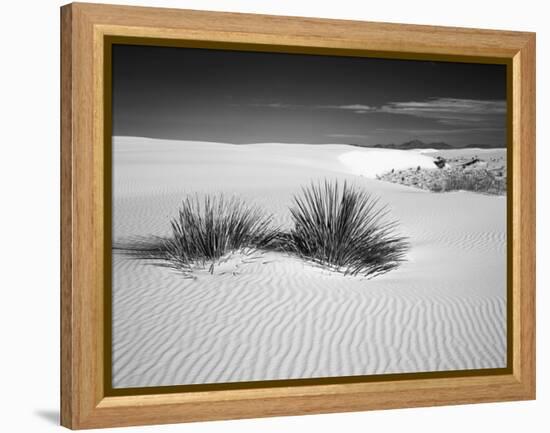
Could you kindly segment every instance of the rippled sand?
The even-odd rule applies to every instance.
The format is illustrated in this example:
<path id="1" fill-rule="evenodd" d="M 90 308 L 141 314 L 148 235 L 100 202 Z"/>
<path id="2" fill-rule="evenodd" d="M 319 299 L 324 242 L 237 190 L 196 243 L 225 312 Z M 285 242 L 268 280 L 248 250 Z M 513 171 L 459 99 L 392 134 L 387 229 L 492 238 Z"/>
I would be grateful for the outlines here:
<path id="1" fill-rule="evenodd" d="M 212 274 L 197 271 L 195 279 L 185 279 L 177 271 L 113 254 L 113 386 L 122 387 L 187 384 L 505 367 L 506 357 L 506 198 L 463 192 L 437 194 L 355 175 L 353 169 L 340 156 L 350 152 L 370 152 L 345 145 L 256 144 L 239 146 L 220 143 L 179 142 L 119 137 L 114 139 L 113 234 L 116 242 L 136 235 L 165 234 L 183 196 L 188 193 L 224 192 L 237 194 L 275 214 L 276 223 L 284 227 L 290 221 L 287 208 L 293 194 L 314 179 L 345 179 L 374 193 L 389 205 L 412 245 L 407 262 L 398 269 L 373 280 L 342 276 L 280 253 L 236 255 Z"/>

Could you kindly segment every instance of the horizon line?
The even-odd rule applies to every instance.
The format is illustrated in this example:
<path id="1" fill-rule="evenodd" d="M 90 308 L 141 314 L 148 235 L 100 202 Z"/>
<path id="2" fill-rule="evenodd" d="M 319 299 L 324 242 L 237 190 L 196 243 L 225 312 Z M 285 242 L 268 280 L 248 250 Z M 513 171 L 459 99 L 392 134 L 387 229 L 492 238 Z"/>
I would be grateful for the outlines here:
<path id="1" fill-rule="evenodd" d="M 501 145 L 497 146 L 481 143 L 470 143 L 466 145 L 453 145 L 443 141 L 431 141 L 429 142 L 417 139 L 411 139 L 400 144 L 392 143 L 384 143 L 366 144 L 346 142 L 322 142 L 322 143 L 287 141 L 256 141 L 244 142 L 222 141 L 201 140 L 195 139 L 173 138 L 166 138 L 141 135 L 112 135 L 112 138 L 139 138 L 155 140 L 170 141 L 179 141 L 228 144 L 237 146 L 242 145 L 267 144 L 292 144 L 315 145 L 346 145 L 358 147 L 373 148 L 383 146 L 398 146 L 409 143 L 413 141 L 418 141 L 425 145 L 436 144 L 444 144 L 449 146 L 453 149 L 475 148 L 486 149 L 507 149 L 507 145 Z"/>

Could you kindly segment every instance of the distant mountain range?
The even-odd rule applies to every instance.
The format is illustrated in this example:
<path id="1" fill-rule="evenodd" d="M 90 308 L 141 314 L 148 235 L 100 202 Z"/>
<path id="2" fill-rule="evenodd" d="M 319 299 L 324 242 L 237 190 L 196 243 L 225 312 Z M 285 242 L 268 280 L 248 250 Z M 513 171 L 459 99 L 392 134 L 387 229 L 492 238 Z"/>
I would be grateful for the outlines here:
<path id="1" fill-rule="evenodd" d="M 503 146 L 494 145 L 488 144 L 471 144 L 464 146 L 459 147 L 450 145 L 444 142 L 436 142 L 426 143 L 420 140 L 415 139 L 415 140 L 408 141 L 400 144 L 396 144 L 392 143 L 388 144 L 377 144 L 373 146 L 356 144 L 352 144 L 355 146 L 391 149 L 407 150 L 414 149 L 445 149 L 468 148 L 482 148 L 486 149 L 495 148 L 502 148 Z"/>
<path id="2" fill-rule="evenodd" d="M 506 146 L 495 145 L 485 144 L 471 144 L 464 147 L 471 148 L 481 148 L 488 149 L 505 148 Z"/>
<path id="3" fill-rule="evenodd" d="M 420 140 L 413 140 L 398 144 L 377 144 L 372 147 L 381 148 L 398 149 L 402 150 L 415 149 L 452 149 L 453 147 L 448 144 L 444 142 L 438 142 L 426 143 Z"/>

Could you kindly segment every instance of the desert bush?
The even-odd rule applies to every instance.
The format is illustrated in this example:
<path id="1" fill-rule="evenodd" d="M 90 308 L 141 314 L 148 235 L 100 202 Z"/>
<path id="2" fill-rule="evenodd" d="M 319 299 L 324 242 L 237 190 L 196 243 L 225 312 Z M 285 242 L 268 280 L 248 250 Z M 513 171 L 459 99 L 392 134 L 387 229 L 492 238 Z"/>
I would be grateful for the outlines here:
<path id="1" fill-rule="evenodd" d="M 475 169 L 465 170 L 455 169 L 453 170 L 445 170 L 443 179 L 437 188 L 443 191 L 453 191 L 460 190 L 471 191 L 490 194 L 504 194 L 506 191 L 506 178 L 495 176 L 490 170 L 484 169 Z M 432 192 L 437 189 L 432 188 Z"/>
<path id="2" fill-rule="evenodd" d="M 211 271 L 216 261 L 228 253 L 246 249 L 265 248 L 276 237 L 276 231 L 271 228 L 271 216 L 267 216 L 258 208 L 250 206 L 237 197 L 228 198 L 221 195 L 207 195 L 200 199 L 198 195 L 185 198 L 182 203 L 177 216 L 171 220 L 171 235 L 167 237 L 154 237 L 138 239 L 124 245 L 119 245 L 118 248 L 140 258 L 162 260 L 169 266 L 185 271 L 189 270 L 194 267 L 203 267 L 210 266 Z"/>
<path id="3" fill-rule="evenodd" d="M 289 232 L 278 235 L 278 244 L 301 257 L 345 274 L 366 276 L 370 277 L 384 273 L 398 266 L 403 259 L 408 246 L 406 239 L 397 234 L 397 222 L 389 220 L 387 207 L 379 205 L 379 201 L 366 192 L 345 183 L 325 181 L 302 189 L 301 194 L 295 195 L 290 211 L 293 225 Z"/>

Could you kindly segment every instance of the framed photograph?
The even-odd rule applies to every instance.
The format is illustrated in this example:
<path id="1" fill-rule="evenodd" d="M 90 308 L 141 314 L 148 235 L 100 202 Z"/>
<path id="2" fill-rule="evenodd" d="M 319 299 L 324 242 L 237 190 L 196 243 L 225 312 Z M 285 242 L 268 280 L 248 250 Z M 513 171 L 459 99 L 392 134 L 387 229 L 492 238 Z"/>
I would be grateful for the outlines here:
<path id="1" fill-rule="evenodd" d="M 535 37 L 532 33 L 72 3 L 61 8 L 61 247 L 61 423 L 72 429 L 535 399 Z"/>

